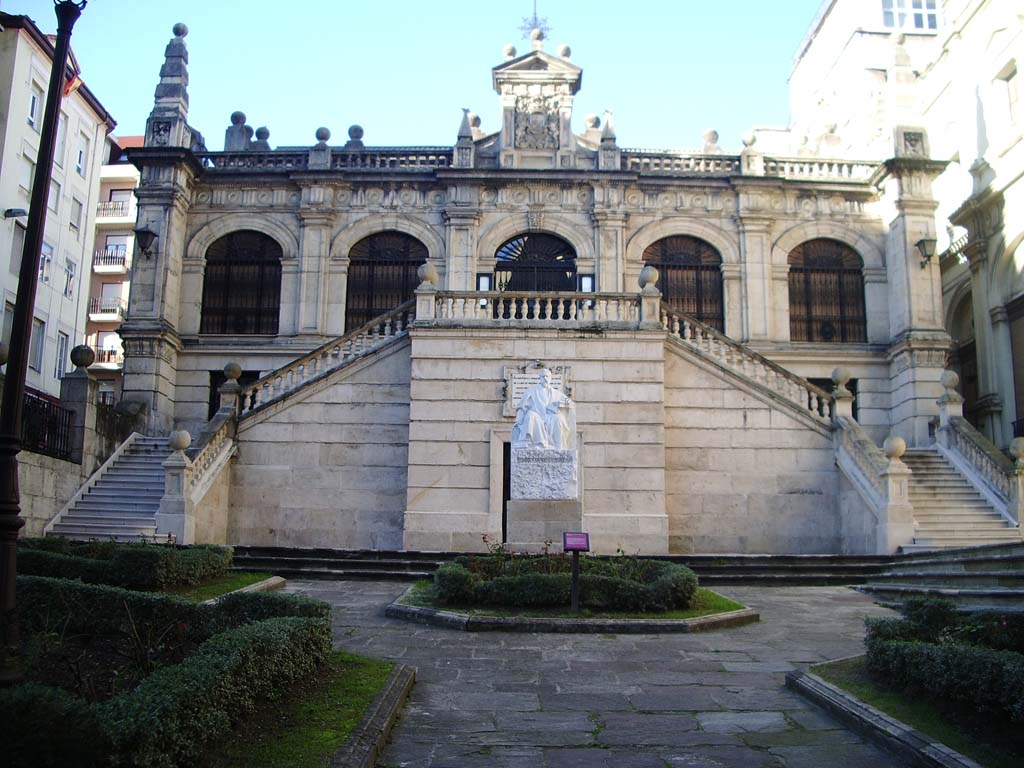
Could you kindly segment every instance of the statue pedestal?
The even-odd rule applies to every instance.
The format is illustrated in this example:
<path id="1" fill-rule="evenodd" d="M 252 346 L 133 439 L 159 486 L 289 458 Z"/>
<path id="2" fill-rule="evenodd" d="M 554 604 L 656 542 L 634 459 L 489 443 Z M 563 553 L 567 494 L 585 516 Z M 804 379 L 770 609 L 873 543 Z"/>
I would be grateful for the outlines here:
<path id="1" fill-rule="evenodd" d="M 510 499 L 507 503 L 507 547 L 513 551 L 526 552 L 542 552 L 546 541 L 551 541 L 549 552 L 562 552 L 562 533 L 566 531 L 580 531 L 582 523 L 582 504 L 578 500 L 534 499 Z"/>
<path id="2" fill-rule="evenodd" d="M 510 496 L 511 500 L 578 500 L 579 494 L 577 451 L 513 447 L 511 451 Z"/>

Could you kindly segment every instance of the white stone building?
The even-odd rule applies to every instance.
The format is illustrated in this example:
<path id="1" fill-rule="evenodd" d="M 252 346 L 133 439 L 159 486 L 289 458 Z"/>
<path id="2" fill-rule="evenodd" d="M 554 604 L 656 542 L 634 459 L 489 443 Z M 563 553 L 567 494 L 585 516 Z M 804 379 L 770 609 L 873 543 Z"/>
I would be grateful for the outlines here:
<path id="1" fill-rule="evenodd" d="M 135 256 L 125 342 L 124 398 L 142 408 L 151 434 L 184 428 L 196 436 L 192 450 L 167 461 L 167 490 L 152 529 L 195 540 L 283 546 L 470 551 L 508 535 L 507 448 L 517 392 L 539 360 L 553 368 L 576 402 L 583 526 L 599 552 L 890 552 L 903 547 L 1020 540 L 1020 473 L 960 417 L 953 379 L 942 376 L 951 342 L 944 326 L 940 264 L 918 252 L 936 233 L 934 182 L 947 165 L 930 157 L 928 127 L 903 107 L 821 124 L 802 100 L 848 104 L 827 92 L 819 46 L 835 51 L 834 25 L 854 23 L 839 0 L 826 4 L 794 73 L 794 130 L 755 133 L 740 154 L 623 149 L 611 123 L 590 118 L 577 134 L 571 111 L 582 73 L 565 48 L 552 55 L 537 35 L 525 54 L 508 47 L 491 75 L 501 110 L 500 131 L 488 135 L 465 113 L 453 147 L 366 147 L 357 125 L 342 146 L 319 128 L 316 146 L 270 149 L 265 131 L 252 132 L 241 113 L 232 114 L 223 152 L 209 152 L 187 121 L 185 29 L 179 24 L 168 47 L 144 146 L 129 154 L 141 171 L 138 224 L 158 233 L 149 254 Z M 949 505 L 920 464 L 936 461 L 973 501 Z M 908 47 L 886 33 L 880 47 L 903 63 Z M 857 89 L 866 84 L 844 63 Z"/>
<path id="2" fill-rule="evenodd" d="M 60 377 L 70 368 L 69 351 L 84 339 L 93 228 L 106 135 L 116 124 L 87 86 L 80 84 L 62 102 L 39 273 L 26 385 L 57 397 Z M 0 210 L 5 211 L 0 223 L 0 248 L 5 267 L 0 272 L 4 296 L 4 342 L 9 338 L 18 283 L 30 191 L 35 168 L 54 45 L 28 17 L 0 13 L 0 185 Z M 70 82 L 79 70 L 72 55 L 66 77 Z"/>

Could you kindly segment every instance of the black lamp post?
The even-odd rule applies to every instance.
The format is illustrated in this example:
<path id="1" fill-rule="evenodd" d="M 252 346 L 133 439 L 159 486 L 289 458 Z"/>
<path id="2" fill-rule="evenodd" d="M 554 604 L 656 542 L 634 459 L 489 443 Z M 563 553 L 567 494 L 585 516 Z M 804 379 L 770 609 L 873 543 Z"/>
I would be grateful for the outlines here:
<path id="1" fill-rule="evenodd" d="M 22 676 L 18 661 L 19 634 L 15 611 L 16 573 L 16 540 L 24 522 L 20 517 L 20 502 L 17 455 L 21 447 L 21 422 L 26 370 L 36 291 L 38 267 L 43 236 L 54 154 L 58 114 L 64 89 L 64 80 L 72 29 L 87 1 L 54 0 L 58 26 L 31 198 L 10 341 L 9 356 L 0 409 L 0 635 L 0 685 L 12 685 Z"/>

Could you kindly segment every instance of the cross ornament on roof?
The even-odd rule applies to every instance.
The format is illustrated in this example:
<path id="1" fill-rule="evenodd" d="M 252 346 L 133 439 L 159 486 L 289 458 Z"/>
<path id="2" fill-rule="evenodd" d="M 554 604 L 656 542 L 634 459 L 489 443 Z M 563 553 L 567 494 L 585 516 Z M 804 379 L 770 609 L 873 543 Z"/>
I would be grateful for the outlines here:
<path id="1" fill-rule="evenodd" d="M 538 17 L 537 12 L 537 1 L 534 0 L 532 17 L 523 17 L 521 26 L 519 28 L 522 33 L 522 39 L 529 39 L 531 32 L 535 29 L 540 29 L 546 38 L 551 29 L 548 25 L 546 17 Z"/>

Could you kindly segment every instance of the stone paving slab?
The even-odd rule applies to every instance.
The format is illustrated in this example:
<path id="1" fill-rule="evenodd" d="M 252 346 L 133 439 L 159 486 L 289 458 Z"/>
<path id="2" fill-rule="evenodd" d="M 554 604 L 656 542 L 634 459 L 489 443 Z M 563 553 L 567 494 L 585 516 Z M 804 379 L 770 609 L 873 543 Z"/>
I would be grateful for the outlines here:
<path id="1" fill-rule="evenodd" d="M 862 652 L 863 617 L 888 614 L 865 596 L 844 587 L 729 588 L 726 594 L 758 610 L 761 623 L 707 633 L 674 635 L 465 633 L 389 619 L 383 611 L 406 587 L 392 582 L 289 582 L 288 589 L 331 602 L 336 645 L 350 651 L 398 661 L 417 668 L 417 684 L 379 766 L 411 768 L 576 768 L 667 768 L 746 768 L 883 768 L 906 765 L 846 727 L 823 710 L 784 687 L 785 672 Z"/>

